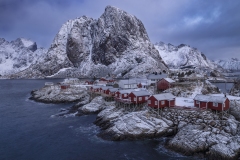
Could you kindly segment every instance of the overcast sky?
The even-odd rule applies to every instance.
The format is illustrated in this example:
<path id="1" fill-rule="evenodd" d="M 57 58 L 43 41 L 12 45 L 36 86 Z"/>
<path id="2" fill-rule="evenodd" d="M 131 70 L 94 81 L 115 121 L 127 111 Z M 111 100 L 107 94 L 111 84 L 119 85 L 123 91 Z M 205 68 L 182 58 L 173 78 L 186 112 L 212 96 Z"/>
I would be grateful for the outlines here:
<path id="1" fill-rule="evenodd" d="M 35 0 L 0 0 L 0 37 L 9 41 L 14 40 L 19 37 L 27 38 L 37 42 L 38 46 L 48 48 L 62 24 L 68 20 L 84 15 L 96 19 L 100 17 L 107 5 L 111 5 L 119 8 L 135 16 L 143 22 L 150 38 L 153 43 L 161 41 L 175 45 L 183 44 L 187 44 L 200 50 L 210 59 L 214 59 L 235 57 L 240 58 L 240 0 L 120 0 Z"/>

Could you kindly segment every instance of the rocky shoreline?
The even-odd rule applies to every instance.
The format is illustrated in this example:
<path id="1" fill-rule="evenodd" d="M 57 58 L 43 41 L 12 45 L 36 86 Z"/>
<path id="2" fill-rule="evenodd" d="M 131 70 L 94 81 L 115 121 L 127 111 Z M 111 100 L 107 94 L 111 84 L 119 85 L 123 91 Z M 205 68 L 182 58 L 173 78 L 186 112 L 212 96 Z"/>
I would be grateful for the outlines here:
<path id="1" fill-rule="evenodd" d="M 96 97 L 89 103 L 90 96 L 88 94 L 85 90 L 78 90 L 76 95 L 71 95 L 54 90 L 51 92 L 46 87 L 32 92 L 33 99 L 39 101 L 56 103 L 61 102 L 68 102 L 79 101 L 77 103 L 68 109 L 64 110 L 53 116 L 79 116 L 89 114 L 97 114 L 97 117 L 94 123 L 102 129 L 98 135 L 98 136 L 104 139 L 116 141 L 125 140 L 132 140 L 148 138 L 171 137 L 169 141 L 165 144 L 168 149 L 179 152 L 188 156 L 199 155 L 203 155 L 209 159 L 238 159 L 240 151 L 240 123 L 234 118 L 237 114 L 236 112 L 234 116 L 231 113 L 227 115 L 216 114 L 208 110 L 184 109 L 166 108 L 161 111 L 160 115 L 147 107 L 138 108 L 138 110 L 132 111 L 127 110 L 121 107 L 116 107 L 114 102 L 106 102 L 102 96 Z M 231 105 L 232 108 L 239 106 L 237 105 Z M 69 94 L 72 90 L 68 90 Z M 233 108 L 232 111 L 236 111 Z"/>
<path id="2" fill-rule="evenodd" d="M 188 156 L 199 155 L 204 155 L 209 159 L 238 159 L 240 151 L 240 123 L 231 115 L 225 116 L 220 114 L 216 114 L 207 110 L 175 109 L 169 109 L 165 108 L 160 115 L 157 114 L 146 108 L 142 108 L 141 110 L 133 112 L 128 112 L 123 109 L 125 108 L 119 108 L 115 107 L 114 103 L 109 103 L 109 105 L 100 107 L 95 123 L 97 125 L 102 129 L 99 135 L 101 138 L 115 141 L 124 140 L 133 140 L 147 138 L 167 137 L 172 136 L 172 137 L 166 145 L 167 148 L 181 153 Z"/>
<path id="3" fill-rule="evenodd" d="M 89 96 L 85 89 L 77 89 L 74 87 L 69 88 L 65 90 L 63 90 L 57 85 L 53 85 L 55 86 L 46 86 L 40 89 L 31 91 L 31 96 L 29 99 L 39 102 L 46 103 L 64 103 L 84 101 L 85 99 L 89 99 Z"/>

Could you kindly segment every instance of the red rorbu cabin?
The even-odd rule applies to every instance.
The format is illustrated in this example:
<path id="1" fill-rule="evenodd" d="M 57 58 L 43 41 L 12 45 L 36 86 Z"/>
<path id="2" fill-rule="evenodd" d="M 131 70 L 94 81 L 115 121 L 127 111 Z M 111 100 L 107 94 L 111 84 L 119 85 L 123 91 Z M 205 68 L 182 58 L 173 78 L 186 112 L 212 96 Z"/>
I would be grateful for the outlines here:
<path id="1" fill-rule="evenodd" d="M 94 83 L 94 80 L 88 80 L 84 82 L 86 83 L 84 84 L 91 85 Z"/>
<path id="2" fill-rule="evenodd" d="M 158 90 L 163 91 L 172 87 L 173 87 L 173 83 L 176 82 L 170 78 L 165 78 L 161 79 L 161 80 L 157 82 L 157 86 Z"/>
<path id="3" fill-rule="evenodd" d="M 64 90 L 69 88 L 71 86 L 67 84 L 61 84 L 61 89 Z"/>
<path id="4" fill-rule="evenodd" d="M 135 90 L 129 89 L 127 90 L 120 90 L 116 92 L 115 97 L 116 100 L 128 100 L 128 95 L 133 91 Z"/>
<path id="5" fill-rule="evenodd" d="M 114 87 L 111 86 L 105 86 L 101 88 L 101 92 L 102 94 L 106 94 L 109 95 L 109 89 Z"/>
<path id="6" fill-rule="evenodd" d="M 194 101 L 194 106 L 199 108 L 206 109 L 210 109 L 220 111 L 224 111 L 229 109 L 230 105 L 229 99 L 227 97 L 215 96 L 203 95 L 199 94 L 195 96 Z"/>
<path id="7" fill-rule="evenodd" d="M 128 96 L 130 101 L 133 103 L 138 104 L 147 102 L 148 99 L 150 95 L 150 93 L 144 90 L 140 90 L 142 91 L 135 91 L 131 92 Z"/>
<path id="8" fill-rule="evenodd" d="M 113 97 L 115 97 L 115 93 L 120 89 L 118 88 L 109 88 L 111 89 L 107 89 L 109 90 L 109 94 Z"/>
<path id="9" fill-rule="evenodd" d="M 175 106 L 175 96 L 170 93 L 161 93 L 163 94 L 158 94 L 150 96 L 148 100 L 148 105 L 149 107 L 157 109 L 158 108 L 171 107 Z"/>
<path id="10" fill-rule="evenodd" d="M 98 93 L 99 91 L 100 93 L 100 88 L 103 86 L 92 86 L 92 92 Z"/>

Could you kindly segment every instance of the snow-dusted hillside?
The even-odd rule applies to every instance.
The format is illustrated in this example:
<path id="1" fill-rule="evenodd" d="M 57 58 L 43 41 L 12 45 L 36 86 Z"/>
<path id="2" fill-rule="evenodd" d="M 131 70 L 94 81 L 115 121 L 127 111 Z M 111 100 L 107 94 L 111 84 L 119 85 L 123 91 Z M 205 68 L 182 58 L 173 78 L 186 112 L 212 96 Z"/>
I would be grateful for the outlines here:
<path id="1" fill-rule="evenodd" d="M 33 41 L 22 38 L 19 38 L 14 41 L 9 42 L 2 38 L 0 38 L 0 74 L 1 76 L 5 76 L 11 74 L 21 71 L 27 68 L 32 64 L 34 64 L 37 62 L 38 58 L 43 56 L 47 51 L 43 48 L 37 49 L 37 44 Z"/>
<path id="2" fill-rule="evenodd" d="M 193 66 L 201 68 L 205 68 L 216 69 L 217 67 L 217 65 L 206 57 L 203 53 L 196 49 L 184 44 L 178 45 L 180 46 L 175 46 L 171 44 L 166 44 L 162 42 L 158 42 L 160 43 L 155 44 L 155 48 L 159 51 L 159 53 L 163 60 L 168 66 L 170 68 L 175 69 L 186 66 Z"/>
<path id="3" fill-rule="evenodd" d="M 240 70 L 240 60 L 236 58 L 230 58 L 232 59 L 224 60 L 218 60 L 214 61 L 216 64 L 227 70 Z"/>
<path id="4" fill-rule="evenodd" d="M 47 56 L 41 61 L 22 72 L 13 76 L 18 77 L 23 77 L 30 76 L 30 73 L 34 73 L 38 77 L 50 76 L 53 77 L 74 75 L 78 77 L 101 76 L 109 74 L 114 74 L 117 76 L 138 76 L 146 74 L 153 71 L 159 72 L 168 69 L 162 60 L 158 52 L 154 46 L 150 41 L 144 26 L 140 20 L 124 11 L 112 6 L 107 6 L 104 12 L 99 19 L 95 20 L 84 16 L 66 22 L 61 28 L 48 51 Z"/>

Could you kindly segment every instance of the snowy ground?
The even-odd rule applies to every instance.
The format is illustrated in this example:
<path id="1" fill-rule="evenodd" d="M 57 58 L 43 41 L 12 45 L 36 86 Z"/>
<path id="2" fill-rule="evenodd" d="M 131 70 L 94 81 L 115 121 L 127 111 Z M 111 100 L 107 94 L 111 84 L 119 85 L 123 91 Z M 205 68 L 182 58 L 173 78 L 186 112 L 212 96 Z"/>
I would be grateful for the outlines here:
<path id="1" fill-rule="evenodd" d="M 175 105 L 178 106 L 190 107 L 194 107 L 194 100 L 191 98 L 180 97 L 176 97 L 175 101 Z"/>

